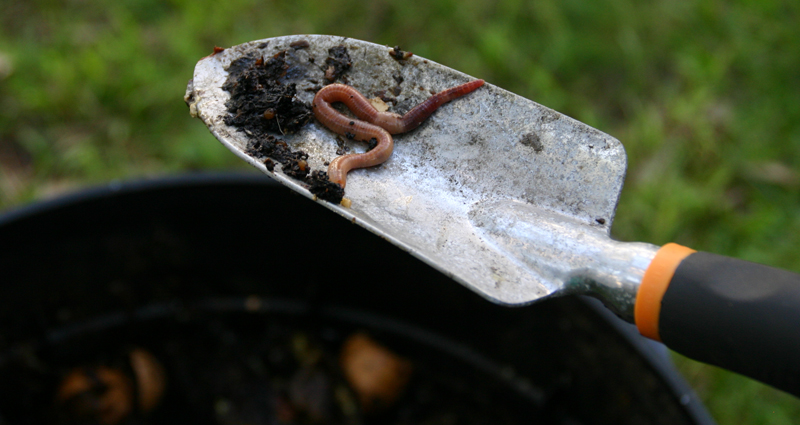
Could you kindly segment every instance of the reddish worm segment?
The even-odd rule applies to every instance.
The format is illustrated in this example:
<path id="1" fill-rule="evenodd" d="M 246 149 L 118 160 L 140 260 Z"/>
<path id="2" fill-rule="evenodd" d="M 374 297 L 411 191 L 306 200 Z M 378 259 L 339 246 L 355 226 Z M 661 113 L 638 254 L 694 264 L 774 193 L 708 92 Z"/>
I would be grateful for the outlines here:
<path id="1" fill-rule="evenodd" d="M 353 169 L 374 166 L 385 162 L 390 156 L 393 150 L 393 140 L 390 134 L 396 134 L 409 131 L 417 127 L 441 105 L 476 90 L 484 84 L 484 80 L 475 80 L 437 93 L 412 109 L 402 116 L 394 113 L 377 111 L 364 96 L 352 87 L 341 84 L 331 84 L 318 91 L 312 104 L 312 108 L 317 119 L 326 127 L 336 133 L 360 141 L 368 141 L 374 138 L 377 142 L 376 147 L 366 153 L 342 155 L 336 158 L 329 164 L 328 175 L 330 181 L 345 187 L 347 173 Z M 349 118 L 332 107 L 334 102 L 343 102 L 359 119 Z"/>

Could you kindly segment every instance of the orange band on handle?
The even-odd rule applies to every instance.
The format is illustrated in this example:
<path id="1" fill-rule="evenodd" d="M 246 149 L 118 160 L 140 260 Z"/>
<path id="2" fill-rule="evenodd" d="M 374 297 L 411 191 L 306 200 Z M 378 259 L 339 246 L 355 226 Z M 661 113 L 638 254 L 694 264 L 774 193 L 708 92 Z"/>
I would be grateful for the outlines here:
<path id="1" fill-rule="evenodd" d="M 646 270 L 641 284 L 638 291 L 634 312 L 635 323 L 640 333 L 645 336 L 654 340 L 661 341 L 659 333 L 659 319 L 661 307 L 661 302 L 676 270 L 682 260 L 696 251 L 674 243 L 670 243 L 661 247 L 657 252 L 653 260 Z"/>

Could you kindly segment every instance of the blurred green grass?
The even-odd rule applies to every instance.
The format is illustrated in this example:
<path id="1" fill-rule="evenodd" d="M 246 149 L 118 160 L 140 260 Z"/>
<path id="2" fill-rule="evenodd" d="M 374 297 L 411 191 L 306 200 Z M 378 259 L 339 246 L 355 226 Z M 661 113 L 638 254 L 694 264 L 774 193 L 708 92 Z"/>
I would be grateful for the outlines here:
<path id="1" fill-rule="evenodd" d="M 0 36 L 0 211 L 95 183 L 195 170 L 245 168 L 245 164 L 222 148 L 199 121 L 191 119 L 181 98 L 196 61 L 216 45 L 225 47 L 260 38 L 299 33 L 337 34 L 397 46 L 471 74 L 579 119 L 620 139 L 627 148 L 630 169 L 614 227 L 615 238 L 661 244 L 670 241 L 800 272 L 800 3 L 788 1 L 657 1 L 605 0 L 590 2 L 571 0 L 508 1 L 472 0 L 401 1 L 298 0 L 294 2 L 231 0 L 225 2 L 133 0 L 0 0 Z M 787 424 L 800 422 L 800 401 L 750 380 L 676 356 L 676 361 L 721 424 Z"/>

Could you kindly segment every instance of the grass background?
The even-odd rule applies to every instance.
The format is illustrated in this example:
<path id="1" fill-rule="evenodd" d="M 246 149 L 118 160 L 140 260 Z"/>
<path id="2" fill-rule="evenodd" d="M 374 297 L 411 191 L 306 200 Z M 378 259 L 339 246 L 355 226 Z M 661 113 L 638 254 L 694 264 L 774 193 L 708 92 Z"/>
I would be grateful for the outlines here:
<path id="1" fill-rule="evenodd" d="M 368 1 L 334 0 L 255 1 L 153 0 L 0 0 L 0 185 L 0 211 L 96 183 L 196 170 L 246 168 L 245 164 L 219 145 L 199 121 L 191 119 L 181 98 L 196 61 L 217 45 L 225 47 L 256 39 L 298 33 L 336 34 L 397 46 L 481 78 L 588 123 L 623 141 L 631 164 L 613 232 L 617 239 L 661 244 L 670 241 L 800 272 L 800 3 L 793 1 L 633 0 L 505 0 Z M 721 424 L 800 424 L 800 401 L 744 378 L 676 356 L 677 364 Z"/>

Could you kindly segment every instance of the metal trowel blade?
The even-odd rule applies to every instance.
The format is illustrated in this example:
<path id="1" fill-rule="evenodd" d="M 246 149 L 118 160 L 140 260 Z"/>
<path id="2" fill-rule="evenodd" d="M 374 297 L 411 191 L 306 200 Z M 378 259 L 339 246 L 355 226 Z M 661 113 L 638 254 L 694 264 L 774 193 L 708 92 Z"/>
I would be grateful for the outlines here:
<path id="1" fill-rule="evenodd" d="M 568 284 L 575 271 L 592 266 L 592 256 L 602 255 L 604 244 L 613 243 L 608 237 L 625 174 L 626 158 L 622 143 L 608 135 L 546 107 L 488 83 L 476 91 L 442 106 L 415 131 L 394 136 L 395 148 L 390 160 L 378 166 L 349 173 L 345 196 L 352 202 L 349 208 L 318 199 L 319 204 L 387 239 L 469 288 L 500 304 L 525 304 L 570 290 Z M 332 47 L 345 46 L 352 65 L 339 79 L 370 98 L 382 93 L 394 98 L 389 111 L 402 113 L 439 91 L 475 78 L 416 55 L 400 61 L 391 56 L 389 47 L 347 38 L 321 35 L 296 35 L 259 40 L 225 49 L 199 61 L 185 96 L 192 114 L 200 118 L 223 145 L 255 167 L 308 198 L 315 199 L 305 183 L 283 173 L 279 164 L 270 172 L 263 161 L 246 154 L 251 135 L 224 123 L 230 93 L 223 89 L 231 62 L 251 54 L 268 58 L 284 50 L 292 71 L 282 78 L 297 85 L 297 100 L 310 104 L 316 91 L 326 83 L 326 60 Z M 310 168 L 325 171 L 327 163 L 337 156 L 337 136 L 313 119 L 293 134 L 274 133 L 292 149 L 306 151 Z M 367 147 L 351 142 L 351 151 L 364 151 Z"/>

